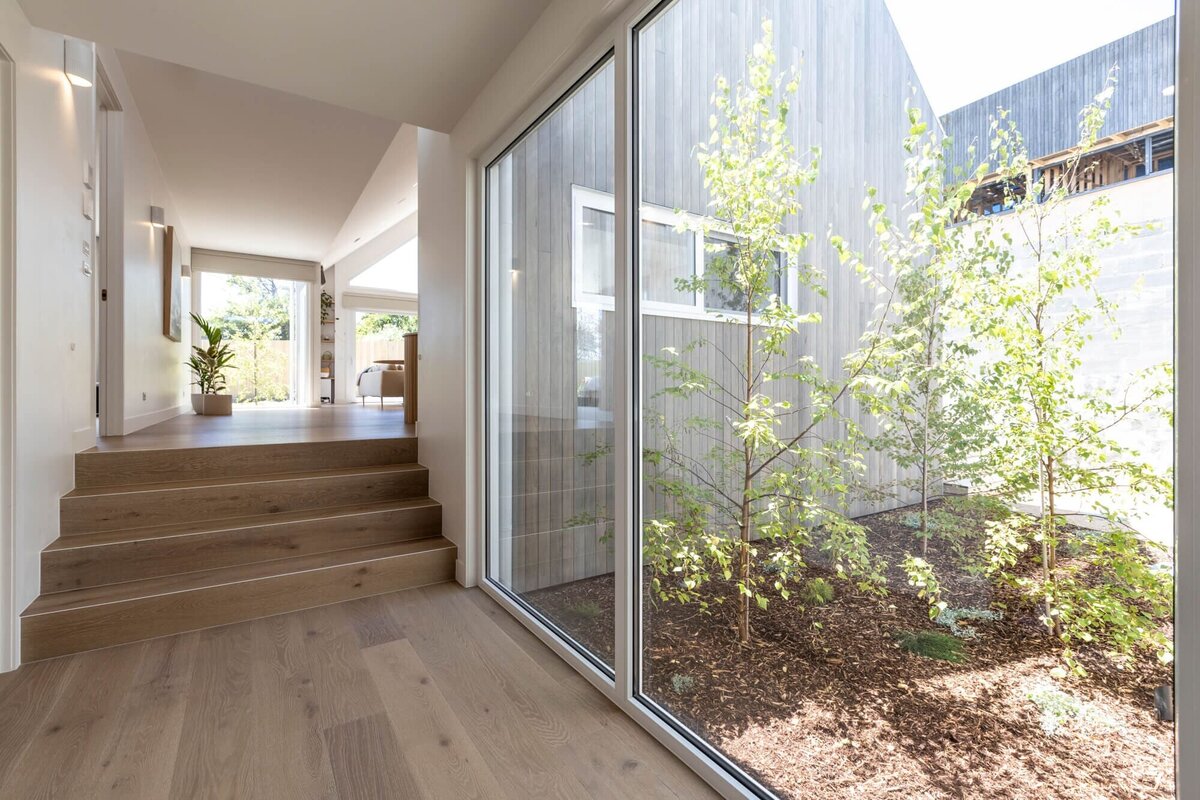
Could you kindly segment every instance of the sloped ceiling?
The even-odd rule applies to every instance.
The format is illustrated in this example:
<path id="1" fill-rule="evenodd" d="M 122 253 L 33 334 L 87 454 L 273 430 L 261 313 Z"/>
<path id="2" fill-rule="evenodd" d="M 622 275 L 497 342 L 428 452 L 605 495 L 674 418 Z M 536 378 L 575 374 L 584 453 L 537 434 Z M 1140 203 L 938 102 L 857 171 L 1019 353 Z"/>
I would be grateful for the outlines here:
<path id="1" fill-rule="evenodd" d="M 198 247 L 319 261 L 327 252 L 400 127 L 395 121 L 122 51 L 119 60 L 192 244 Z"/>
<path id="2" fill-rule="evenodd" d="M 228 0 L 19 0 L 32 24 L 124 50 L 401 122 L 448 132 L 548 4 L 545 0 Z"/>

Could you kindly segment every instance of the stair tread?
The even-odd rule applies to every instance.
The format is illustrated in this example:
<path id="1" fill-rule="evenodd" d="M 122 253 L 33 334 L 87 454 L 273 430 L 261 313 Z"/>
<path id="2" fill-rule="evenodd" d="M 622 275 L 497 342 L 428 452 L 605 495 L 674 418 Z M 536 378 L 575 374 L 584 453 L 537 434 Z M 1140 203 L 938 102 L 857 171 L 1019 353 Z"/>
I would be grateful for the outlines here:
<path id="1" fill-rule="evenodd" d="M 428 497 L 419 497 L 306 509 L 294 511 L 216 518 L 150 526 L 97 531 L 62 535 L 46 547 L 44 551 L 60 551 L 141 541 L 220 532 L 347 516 L 439 506 L 438 502 Z"/>
<path id="2" fill-rule="evenodd" d="M 359 475 L 381 474 L 425 471 L 426 467 L 418 463 L 412 462 L 391 465 L 294 472 L 268 473 L 248 476 L 236 476 L 208 479 L 77 488 L 64 495 L 64 499 L 126 494 L 138 494 L 151 492 L 291 481 L 327 477 L 349 477 Z"/>
<path id="3" fill-rule="evenodd" d="M 263 579 L 384 558 L 455 548 L 453 543 L 441 536 L 334 551 L 126 582 L 71 590 L 41 595 L 22 613 L 22 618 L 137 599 Z"/>

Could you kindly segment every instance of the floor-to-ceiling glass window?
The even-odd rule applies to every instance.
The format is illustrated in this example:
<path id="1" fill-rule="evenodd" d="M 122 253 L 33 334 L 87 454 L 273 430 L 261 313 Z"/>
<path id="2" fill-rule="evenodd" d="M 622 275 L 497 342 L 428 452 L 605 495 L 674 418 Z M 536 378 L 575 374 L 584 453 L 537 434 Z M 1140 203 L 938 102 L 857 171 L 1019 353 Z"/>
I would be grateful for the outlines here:
<path id="1" fill-rule="evenodd" d="M 233 369 L 227 374 L 228 390 L 236 403 L 257 406 L 297 403 L 302 383 L 309 378 L 302 373 L 305 321 L 307 317 L 307 285 L 303 282 L 242 275 L 205 273 L 201 280 L 200 313 L 211 322 L 220 325 L 234 353 Z"/>
<path id="2" fill-rule="evenodd" d="M 613 67 L 606 58 L 487 168 L 486 252 L 488 297 L 488 536 L 486 576 L 565 635 L 596 662 L 611 670 L 613 658 L 614 368 Z"/>
<path id="3" fill-rule="evenodd" d="M 1145 3 L 1134 16 L 1096 18 L 1088 3 L 1072 3 L 1072 27 L 1017 45 L 997 15 L 1024 13 L 981 3 L 677 0 L 644 19 L 635 32 L 636 259 L 641 480 L 638 542 L 637 692 L 661 718 L 781 797 L 1173 798 L 1171 428 L 1174 26 L 1171 3 Z"/>

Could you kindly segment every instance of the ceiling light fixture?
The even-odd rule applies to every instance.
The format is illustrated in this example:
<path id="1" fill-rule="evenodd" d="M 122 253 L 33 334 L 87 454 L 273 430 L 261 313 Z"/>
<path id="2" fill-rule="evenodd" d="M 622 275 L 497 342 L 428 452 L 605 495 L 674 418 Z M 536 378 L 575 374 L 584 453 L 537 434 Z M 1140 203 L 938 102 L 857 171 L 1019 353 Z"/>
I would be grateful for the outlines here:
<path id="1" fill-rule="evenodd" d="M 83 88 L 93 87 L 94 65 L 94 58 L 91 44 L 81 40 L 66 37 L 64 41 L 64 72 L 68 80 L 72 85 Z"/>
<path id="2" fill-rule="evenodd" d="M 1162 96 L 1175 96 L 1175 86 L 1176 85 L 1172 84 L 1167 86 L 1162 89 Z"/>
<path id="3" fill-rule="evenodd" d="M 150 208 L 150 222 L 153 227 L 160 228 L 165 227 L 165 218 L 164 209 L 161 207 L 152 205 Z"/>

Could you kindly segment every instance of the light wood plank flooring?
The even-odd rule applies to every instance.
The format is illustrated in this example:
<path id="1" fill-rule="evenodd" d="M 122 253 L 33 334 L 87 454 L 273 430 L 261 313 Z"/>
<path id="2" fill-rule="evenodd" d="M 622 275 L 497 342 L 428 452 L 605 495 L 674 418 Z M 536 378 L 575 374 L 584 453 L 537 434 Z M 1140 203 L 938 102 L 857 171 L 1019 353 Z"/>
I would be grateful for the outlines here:
<path id="1" fill-rule="evenodd" d="M 478 589 L 444 584 L 30 664 L 0 677 L 0 798 L 352 798 L 356 800 L 494 798 L 664 798 L 682 800 L 717 797 L 701 781 Z"/>
<path id="2" fill-rule="evenodd" d="M 233 416 L 202 416 L 186 413 L 122 437 L 103 437 L 98 439 L 96 449 L 101 451 L 182 448 L 352 440 L 415 436 L 415 425 L 406 424 L 402 404 L 361 404 L 327 405 L 315 408 L 301 407 L 282 407 L 260 408 L 235 406 Z"/>

